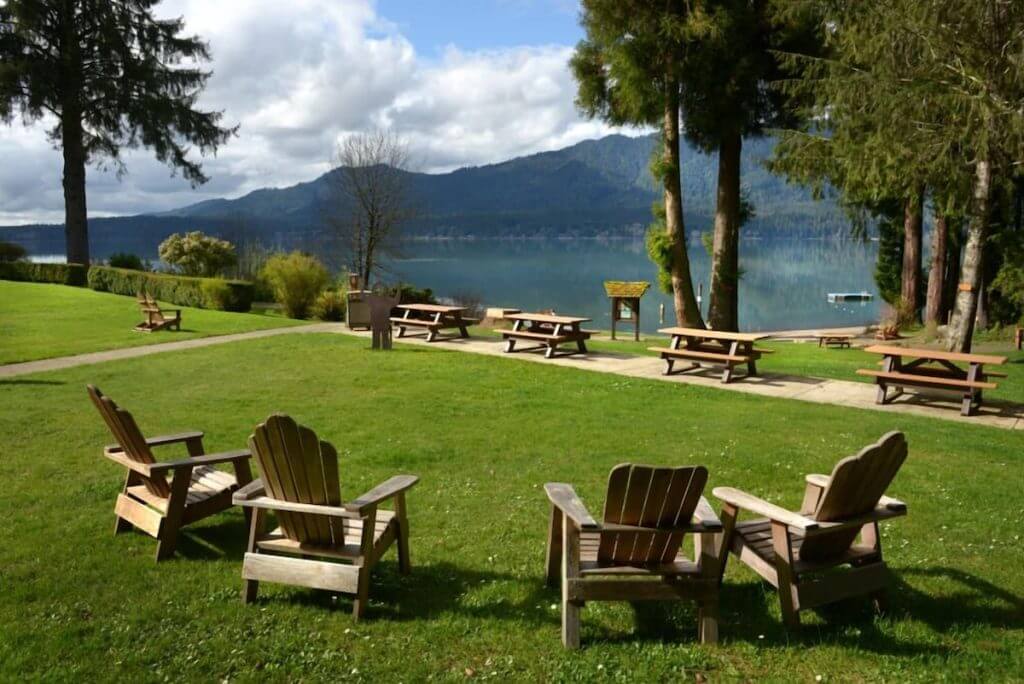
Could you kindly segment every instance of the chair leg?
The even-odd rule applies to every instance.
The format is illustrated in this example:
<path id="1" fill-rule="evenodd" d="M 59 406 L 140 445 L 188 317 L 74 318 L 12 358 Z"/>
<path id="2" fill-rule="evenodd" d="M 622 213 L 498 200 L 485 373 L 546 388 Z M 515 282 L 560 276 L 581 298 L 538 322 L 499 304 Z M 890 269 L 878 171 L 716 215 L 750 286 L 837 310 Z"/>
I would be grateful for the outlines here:
<path id="1" fill-rule="evenodd" d="M 778 590 L 783 621 L 787 628 L 794 629 L 799 627 L 798 605 L 795 599 L 795 576 L 792 569 L 793 562 L 791 540 L 787 526 L 782 523 L 772 522 L 772 531 L 773 549 L 775 554 Z"/>
<path id="2" fill-rule="evenodd" d="M 247 553 L 255 553 L 257 550 L 257 542 L 262 533 L 266 513 L 264 509 L 258 508 L 250 510 L 248 507 L 244 510 L 249 514 L 249 535 L 246 549 Z M 243 604 L 248 604 L 254 601 L 257 597 L 259 584 L 258 580 L 243 580 L 242 600 Z"/>
<path id="3" fill-rule="evenodd" d="M 357 593 L 353 603 L 352 615 L 353 619 L 357 621 L 363 617 L 368 600 L 370 566 L 362 565 L 359 570 L 359 574 L 357 584 Z"/>
<path id="4" fill-rule="evenodd" d="M 175 470 L 171 485 L 171 491 L 168 500 L 167 511 L 160 527 L 156 555 L 156 561 L 165 560 L 173 555 L 175 548 L 187 498 L 188 491 L 191 480 L 192 468 L 188 466 Z"/>
<path id="5" fill-rule="evenodd" d="M 717 562 L 718 582 L 720 587 L 722 584 L 730 552 L 732 547 L 733 539 L 738 512 L 738 508 L 727 503 L 723 505 L 721 513 L 721 519 L 723 526 L 723 531 L 719 534 L 715 535 L 717 542 L 716 555 L 717 553 Z"/>
<path id="6" fill-rule="evenodd" d="M 563 515 L 558 508 L 552 505 L 547 547 L 546 564 L 546 584 L 550 587 L 558 586 L 561 573 L 562 535 Z"/>
<path id="7" fill-rule="evenodd" d="M 562 595 L 562 642 L 564 647 L 568 649 L 580 649 L 580 603 L 569 598 L 569 581 L 579 576 L 579 531 L 571 520 L 563 520 Z"/>
<path id="8" fill-rule="evenodd" d="M 411 572 L 411 563 L 409 549 L 409 532 L 405 498 L 404 492 L 398 495 L 395 500 L 395 510 L 398 523 L 397 546 L 399 569 L 401 574 L 406 575 Z"/>
<path id="9" fill-rule="evenodd" d="M 717 594 L 713 599 L 709 599 L 699 602 L 698 607 L 698 635 L 699 639 L 702 644 L 718 644 L 719 600 Z"/>

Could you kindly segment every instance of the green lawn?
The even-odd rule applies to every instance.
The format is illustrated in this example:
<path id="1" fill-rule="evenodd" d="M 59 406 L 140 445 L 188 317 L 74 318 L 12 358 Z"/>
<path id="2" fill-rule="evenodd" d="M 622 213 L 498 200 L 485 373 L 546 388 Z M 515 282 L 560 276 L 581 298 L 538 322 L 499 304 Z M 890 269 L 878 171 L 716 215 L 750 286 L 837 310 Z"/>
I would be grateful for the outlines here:
<path id="1" fill-rule="evenodd" d="M 182 332 L 164 331 L 149 334 L 135 332 L 131 329 L 143 319 L 134 298 L 61 285 L 0 281 L 0 364 L 12 363 L 113 349 L 293 325 L 298 322 L 278 316 L 266 314 L 242 314 L 167 305 L 172 308 L 182 308 Z"/>
<path id="2" fill-rule="evenodd" d="M 1023 433 L 938 420 L 766 398 L 401 344 L 392 352 L 370 352 L 367 340 L 318 334 L 249 341 L 0 381 L 0 431 L 7 446 L 0 461 L 0 679 L 107 680 L 113 679 L 407 681 L 477 678 L 536 680 L 682 681 L 757 678 L 804 681 L 1015 680 L 1024 672 L 1024 577 L 1021 570 Z M 687 605 L 590 604 L 583 611 L 583 651 L 566 653 L 559 644 L 558 592 L 543 587 L 542 564 L 548 510 L 541 486 L 548 481 L 569 481 L 598 515 L 608 469 L 625 460 L 667 465 L 703 463 L 711 470 L 711 486 L 738 485 L 787 506 L 799 506 L 804 472 L 828 472 L 834 462 L 895 427 L 906 431 L 912 452 L 890 493 L 909 502 L 910 515 L 886 526 L 883 538 L 895 576 L 889 616 L 875 619 L 864 601 L 847 602 L 806 617 L 802 632 L 787 635 L 780 625 L 777 599 L 745 569 L 731 562 L 724 587 L 720 647 L 695 644 L 695 612 Z M 110 437 L 84 394 L 86 382 L 94 382 L 131 411 L 149 434 L 194 427 L 206 430 L 211 451 L 242 447 L 253 425 L 275 410 L 289 412 L 339 448 L 343 496 L 350 498 L 392 474 L 408 472 L 422 477 L 409 499 L 413 576 L 399 577 L 392 551 L 375 571 L 367 620 L 353 625 L 348 597 L 265 584 L 256 605 L 240 604 L 240 562 L 246 533 L 238 509 L 209 519 L 187 531 L 178 558 L 154 565 L 154 541 L 140 534 L 113 536 L 112 506 L 124 473 L 98 453 Z"/>

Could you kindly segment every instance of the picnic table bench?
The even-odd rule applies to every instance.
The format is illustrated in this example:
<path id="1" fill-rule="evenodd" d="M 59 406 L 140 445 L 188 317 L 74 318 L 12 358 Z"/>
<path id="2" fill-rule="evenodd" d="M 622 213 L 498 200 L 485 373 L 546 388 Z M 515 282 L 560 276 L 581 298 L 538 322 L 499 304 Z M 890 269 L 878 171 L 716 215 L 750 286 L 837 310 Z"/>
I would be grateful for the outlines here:
<path id="1" fill-rule="evenodd" d="M 685 372 L 706 365 L 723 366 L 722 383 L 731 382 L 734 366 L 747 365 L 747 376 L 757 376 L 756 361 L 765 353 L 772 353 L 768 350 L 756 349 L 753 345 L 757 341 L 765 338 L 769 335 L 758 333 L 740 333 L 680 327 L 659 329 L 660 333 L 672 335 L 669 348 L 651 347 L 650 351 L 657 351 L 666 363 L 665 375 L 673 375 L 674 363 L 681 358 L 691 362 L 688 367 L 675 372 Z"/>
<path id="2" fill-rule="evenodd" d="M 467 308 L 463 307 L 431 304 L 405 304 L 395 307 L 402 310 L 404 314 L 400 317 L 391 317 L 390 322 L 399 328 L 398 338 L 404 337 L 408 328 L 421 328 L 427 342 L 434 342 L 440 330 L 456 328 L 459 330 L 459 336 L 463 338 L 469 338 L 467 326 L 477 323 L 476 319 L 462 317 Z"/>
<path id="3" fill-rule="evenodd" d="M 962 396 L 961 415 L 971 416 L 982 403 L 984 389 L 996 389 L 997 384 L 989 381 L 989 377 L 1005 377 L 1004 374 L 984 370 L 985 365 L 1001 365 L 1007 362 L 1006 357 L 884 345 L 876 345 L 865 348 L 866 352 L 883 355 L 882 370 L 858 369 L 857 374 L 874 378 L 878 387 L 877 404 L 884 404 L 901 395 L 906 387 L 922 387 L 954 392 Z M 890 397 L 887 390 L 891 385 L 897 392 Z M 965 370 L 958 363 L 968 365 Z"/>
<path id="4" fill-rule="evenodd" d="M 813 334 L 818 343 L 818 348 L 823 347 L 850 348 L 853 338 L 856 336 L 852 334 L 834 333 L 826 333 L 821 332 Z"/>
<path id="5" fill-rule="evenodd" d="M 509 313 L 504 318 L 514 321 L 513 329 L 501 332 L 506 343 L 505 352 L 545 350 L 545 358 L 554 358 L 558 347 L 563 344 L 575 342 L 577 349 L 557 354 L 561 356 L 587 353 L 585 341 L 590 338 L 592 331 L 580 329 L 580 325 L 592 319 L 586 318 L 537 313 L 520 313 Z M 536 342 L 536 346 L 516 349 L 517 339 Z"/>

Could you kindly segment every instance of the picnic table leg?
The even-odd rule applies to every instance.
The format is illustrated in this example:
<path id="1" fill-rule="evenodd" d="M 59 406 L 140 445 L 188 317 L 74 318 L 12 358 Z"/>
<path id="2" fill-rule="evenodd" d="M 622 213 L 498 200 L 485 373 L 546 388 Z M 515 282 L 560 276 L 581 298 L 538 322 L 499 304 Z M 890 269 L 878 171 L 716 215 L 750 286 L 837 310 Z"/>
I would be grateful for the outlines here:
<path id="1" fill-rule="evenodd" d="M 579 353 L 583 354 L 587 354 L 587 348 L 584 340 L 581 338 L 577 340 L 577 349 Z M 572 326 L 573 332 L 578 334 L 580 332 L 579 328 L 579 324 L 574 324 L 576 325 Z"/>
<path id="2" fill-rule="evenodd" d="M 506 346 L 505 353 L 511 353 L 514 351 L 515 343 L 515 339 L 510 337 L 506 341 Z M 522 320 L 516 320 L 513 326 L 513 332 L 520 331 L 522 324 Z"/>
<path id="3" fill-rule="evenodd" d="M 549 359 L 553 358 L 558 345 L 557 342 L 549 341 L 547 344 L 548 347 L 545 353 L 545 358 Z M 557 324 L 554 328 L 553 334 L 556 336 L 560 335 L 562 330 L 562 324 Z"/>
<path id="4" fill-rule="evenodd" d="M 723 384 L 730 382 L 732 378 L 733 364 L 731 361 L 727 361 L 722 376 L 721 380 Z M 731 357 L 737 354 L 739 345 L 737 341 L 732 341 L 728 349 L 728 353 Z"/>
<path id="5" fill-rule="evenodd" d="M 454 323 L 458 325 L 459 333 L 461 338 L 469 338 L 466 322 L 462 318 L 461 312 L 456 312 L 454 315 Z"/>
<path id="6" fill-rule="evenodd" d="M 976 400 L 979 409 L 981 404 L 981 391 L 973 388 L 968 388 L 964 394 L 962 404 L 961 414 L 968 417 L 974 413 L 974 405 Z M 967 375 L 967 380 L 971 382 L 977 382 L 980 368 L 979 364 L 971 363 Z"/>
<path id="7" fill-rule="evenodd" d="M 400 324 L 398 326 L 399 330 L 398 334 L 398 338 L 404 337 L 406 331 L 406 327 Z M 409 319 L 410 310 L 408 309 L 404 309 L 402 319 Z"/>
<path id="8" fill-rule="evenodd" d="M 747 376 L 757 376 L 756 360 L 754 357 L 753 343 L 745 343 L 743 346 L 744 352 L 750 359 L 747 364 Z"/>
<path id="9" fill-rule="evenodd" d="M 887 384 L 883 378 L 877 378 L 877 382 L 878 388 L 876 402 L 878 404 L 885 404 L 887 400 Z M 883 366 L 883 372 L 892 372 L 894 364 L 894 357 L 888 355 L 884 357 Z"/>
<path id="10" fill-rule="evenodd" d="M 427 329 L 426 341 L 429 343 L 435 341 L 437 334 L 438 327 L 432 327 Z M 438 326 L 441 324 L 441 312 L 434 315 L 433 323 Z"/>

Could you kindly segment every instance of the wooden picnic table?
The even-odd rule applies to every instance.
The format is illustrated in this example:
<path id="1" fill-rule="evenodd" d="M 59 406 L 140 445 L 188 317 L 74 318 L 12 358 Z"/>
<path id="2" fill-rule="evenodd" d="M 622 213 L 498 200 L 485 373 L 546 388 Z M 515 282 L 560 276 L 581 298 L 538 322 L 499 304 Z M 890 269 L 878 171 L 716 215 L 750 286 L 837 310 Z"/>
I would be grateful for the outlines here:
<path id="1" fill-rule="evenodd" d="M 592 320 L 588 318 L 536 313 L 520 313 L 509 313 L 504 318 L 514 321 L 513 328 L 502 333 L 506 343 L 505 352 L 545 350 L 545 358 L 555 358 L 557 348 L 563 343 L 576 342 L 576 350 L 565 352 L 558 355 L 564 356 L 587 353 L 585 342 L 592 335 L 591 331 L 581 329 L 580 324 Z M 516 340 L 536 341 L 538 344 L 532 347 L 516 349 Z"/>
<path id="2" fill-rule="evenodd" d="M 770 336 L 762 333 L 743 333 L 681 327 L 670 327 L 658 330 L 660 333 L 672 335 L 669 348 L 649 348 L 659 352 L 662 359 L 666 361 L 665 375 L 672 375 L 675 361 L 679 359 L 688 360 L 692 363 L 688 367 L 675 372 L 684 372 L 698 368 L 705 364 L 723 367 L 722 383 L 731 382 L 734 366 L 747 365 L 747 376 L 757 375 L 756 362 L 766 350 L 754 348 L 754 343 Z"/>
<path id="3" fill-rule="evenodd" d="M 406 336 L 406 330 L 411 327 L 423 329 L 427 342 L 434 342 L 440 330 L 458 328 L 460 338 L 469 338 L 467 326 L 474 324 L 477 320 L 463 317 L 466 307 L 431 304 L 405 304 L 395 307 L 403 311 L 403 315 L 399 317 L 391 317 L 390 320 L 399 330 L 398 338 Z"/>
<path id="4" fill-rule="evenodd" d="M 883 355 L 882 370 L 857 369 L 859 375 L 874 377 L 878 386 L 877 403 L 883 404 L 901 395 L 906 387 L 924 387 L 954 392 L 962 396 L 961 415 L 970 416 L 982 403 L 984 389 L 996 389 L 997 384 L 989 381 L 989 377 L 1007 377 L 1003 374 L 984 370 L 986 365 L 1003 365 L 1008 359 L 1002 356 L 951 352 L 931 349 L 911 348 L 888 345 L 873 345 L 863 351 Z M 897 390 L 892 397 L 887 396 L 890 385 Z M 965 368 L 956 364 L 967 364 Z"/>
<path id="5" fill-rule="evenodd" d="M 821 332 L 813 334 L 818 343 L 818 348 L 823 347 L 850 348 L 855 335 L 846 333 L 840 333 Z"/>

